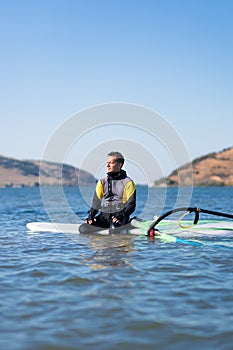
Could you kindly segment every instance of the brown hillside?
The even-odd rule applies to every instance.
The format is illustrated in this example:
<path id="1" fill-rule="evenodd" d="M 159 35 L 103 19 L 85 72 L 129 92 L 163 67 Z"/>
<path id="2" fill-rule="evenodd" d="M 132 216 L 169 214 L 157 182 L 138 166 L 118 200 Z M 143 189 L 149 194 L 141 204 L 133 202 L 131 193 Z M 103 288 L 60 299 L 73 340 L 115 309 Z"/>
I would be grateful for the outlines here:
<path id="1" fill-rule="evenodd" d="M 192 185 L 197 186 L 233 186 L 233 147 L 224 150 L 217 153 L 212 153 L 202 157 L 196 159 L 190 164 L 185 165 L 174 171 L 165 179 L 161 179 L 155 183 L 158 187 L 165 183 L 169 186 L 176 186 L 181 185 L 188 186 Z"/>
<path id="2" fill-rule="evenodd" d="M 0 156 L 0 187 L 17 187 L 30 186 L 49 185 L 59 185 L 61 184 L 65 186 L 80 185 L 87 185 L 96 181 L 92 175 L 85 171 L 81 170 L 69 165 L 49 162 L 31 161 L 23 161 L 6 157 Z"/>

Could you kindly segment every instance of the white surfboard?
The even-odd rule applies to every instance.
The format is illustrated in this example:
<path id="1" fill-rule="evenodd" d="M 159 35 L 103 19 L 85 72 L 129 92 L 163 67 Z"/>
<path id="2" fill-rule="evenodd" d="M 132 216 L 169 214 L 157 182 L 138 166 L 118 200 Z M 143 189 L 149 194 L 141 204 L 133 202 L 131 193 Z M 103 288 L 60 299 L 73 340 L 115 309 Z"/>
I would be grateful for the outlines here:
<path id="1" fill-rule="evenodd" d="M 194 234 L 217 236 L 223 236 L 228 234 L 233 234 L 233 221 L 229 222 L 223 221 L 200 220 L 197 225 L 183 228 L 178 226 L 176 220 L 164 220 L 156 226 L 161 232 L 168 233 L 174 235 L 180 235 L 184 236 L 196 233 Z M 34 233 L 45 232 L 56 233 L 79 234 L 79 228 L 81 224 L 58 223 L 46 222 L 31 222 L 26 224 L 27 229 L 29 233 Z M 144 233 L 143 230 L 135 227 L 129 230 L 122 230 L 122 233 L 137 235 L 141 235 Z M 101 230 L 94 233 L 105 235 L 109 234 L 109 229 Z M 184 221 L 184 225 L 189 225 L 193 222 L 189 221 Z M 146 233 L 146 226 L 145 228 L 145 235 Z"/>
<path id="2" fill-rule="evenodd" d="M 43 222 L 30 222 L 26 224 L 26 227 L 28 231 L 28 233 L 36 233 L 45 232 L 54 233 L 75 234 L 80 234 L 79 230 L 80 224 L 59 223 Z M 142 233 L 140 229 L 137 228 L 133 228 L 129 230 L 131 231 L 122 229 L 120 233 L 124 234 L 141 235 Z M 98 231 L 94 231 L 93 233 L 103 235 L 109 235 L 110 231 L 109 229 L 103 229 Z M 114 229 L 112 229 L 110 233 L 114 233 Z M 91 231 L 87 233 L 92 233 Z"/>
<path id="3" fill-rule="evenodd" d="M 39 233 L 40 232 L 62 233 L 72 233 L 79 234 L 79 228 L 81 224 L 71 224 L 61 223 L 41 222 L 30 222 L 26 224 L 26 228 L 27 228 L 29 232 Z"/>

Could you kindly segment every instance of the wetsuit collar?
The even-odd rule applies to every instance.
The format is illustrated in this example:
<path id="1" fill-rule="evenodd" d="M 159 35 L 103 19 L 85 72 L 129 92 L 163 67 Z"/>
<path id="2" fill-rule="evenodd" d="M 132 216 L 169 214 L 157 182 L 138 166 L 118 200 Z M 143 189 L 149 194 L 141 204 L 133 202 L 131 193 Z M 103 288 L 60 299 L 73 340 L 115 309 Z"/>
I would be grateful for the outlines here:
<path id="1" fill-rule="evenodd" d="M 126 177 L 126 171 L 121 169 L 120 172 L 108 172 L 107 175 L 109 178 L 114 179 L 122 178 Z"/>

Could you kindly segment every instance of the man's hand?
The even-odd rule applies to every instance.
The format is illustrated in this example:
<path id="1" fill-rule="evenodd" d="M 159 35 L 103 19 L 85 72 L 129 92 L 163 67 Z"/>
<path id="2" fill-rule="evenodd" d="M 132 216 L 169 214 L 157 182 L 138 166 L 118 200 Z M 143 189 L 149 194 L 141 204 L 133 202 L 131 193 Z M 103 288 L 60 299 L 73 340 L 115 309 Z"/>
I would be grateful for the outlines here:
<path id="1" fill-rule="evenodd" d="M 112 222 L 114 223 L 121 224 L 120 220 L 114 216 L 112 216 Z"/>
<path id="2" fill-rule="evenodd" d="M 95 223 L 96 219 L 97 218 L 94 218 L 90 213 L 89 215 L 85 221 L 84 222 L 91 225 L 91 223 L 92 225 L 94 221 Z"/>
<path id="3" fill-rule="evenodd" d="M 86 218 L 85 223 L 92 225 L 90 224 L 94 224 L 92 223 L 96 221 L 96 218 L 93 219 L 87 219 Z"/>

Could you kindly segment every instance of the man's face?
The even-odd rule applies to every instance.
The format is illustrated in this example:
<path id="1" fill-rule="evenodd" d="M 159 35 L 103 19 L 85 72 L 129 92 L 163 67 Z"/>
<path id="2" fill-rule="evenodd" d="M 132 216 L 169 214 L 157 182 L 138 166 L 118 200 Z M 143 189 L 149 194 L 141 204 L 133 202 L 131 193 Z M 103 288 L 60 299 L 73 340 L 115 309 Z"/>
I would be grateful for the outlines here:
<path id="1" fill-rule="evenodd" d="M 122 166 L 122 164 L 117 162 L 116 159 L 117 158 L 113 156 L 109 156 L 108 160 L 107 161 L 107 168 L 108 172 L 120 172 L 120 170 Z"/>

